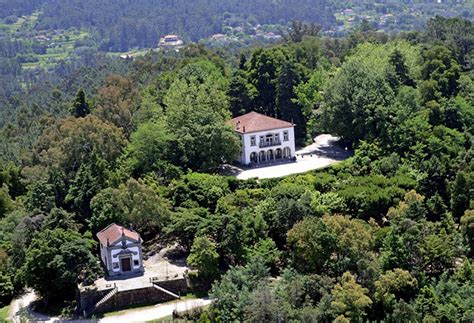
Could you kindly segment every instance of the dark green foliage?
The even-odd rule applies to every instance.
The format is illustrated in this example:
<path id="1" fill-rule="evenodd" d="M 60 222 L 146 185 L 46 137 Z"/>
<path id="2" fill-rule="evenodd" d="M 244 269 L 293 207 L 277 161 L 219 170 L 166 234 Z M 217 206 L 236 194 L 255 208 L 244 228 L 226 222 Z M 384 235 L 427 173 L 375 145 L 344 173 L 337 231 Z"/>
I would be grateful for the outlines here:
<path id="1" fill-rule="evenodd" d="M 251 111 L 255 108 L 253 105 L 253 97 L 255 94 L 256 90 L 253 85 L 249 84 L 246 76 L 245 72 L 239 69 L 234 74 L 230 80 L 228 92 L 230 103 L 230 108 L 233 117 L 235 117 Z"/>
<path id="2" fill-rule="evenodd" d="M 297 20 L 293 20 L 291 23 L 291 27 L 288 35 L 292 42 L 301 42 L 305 36 L 317 36 L 321 29 L 321 26 L 315 25 L 314 23 L 310 24 L 306 24 L 301 21 Z"/>
<path id="3" fill-rule="evenodd" d="M 70 184 L 68 193 L 65 198 L 65 202 L 70 204 L 72 209 L 84 219 L 88 218 L 91 214 L 90 203 L 92 198 L 107 184 L 106 180 L 107 176 L 107 162 L 96 155 L 93 155 L 90 161 L 80 166 L 75 177 Z"/>
<path id="4" fill-rule="evenodd" d="M 187 263 L 193 268 L 198 270 L 200 277 L 208 281 L 212 281 L 217 276 L 218 272 L 218 261 L 219 255 L 216 251 L 216 245 L 206 237 L 195 237 L 190 253 L 187 259 Z"/>
<path id="5" fill-rule="evenodd" d="M 182 0 L 170 3 L 165 2 L 157 9 L 150 0 L 146 0 L 132 3 L 124 0 L 114 1 L 106 1 L 98 7 L 93 1 L 80 2 L 75 0 L 65 4 L 60 1 L 55 0 L 47 3 L 44 9 L 44 15 L 40 22 L 41 28 L 50 27 L 64 29 L 74 26 L 87 28 L 94 27 L 104 41 L 100 43 L 103 50 L 120 51 L 126 51 L 134 47 L 155 47 L 157 43 L 156 31 L 160 31 L 160 35 L 179 31 L 188 39 L 196 42 L 200 39 L 222 31 L 225 15 L 235 16 L 238 22 L 240 17 L 251 15 L 253 20 L 262 23 L 278 23 L 282 21 L 288 21 L 297 17 L 304 21 L 315 21 L 324 26 L 335 21 L 333 17 L 323 1 L 315 3 L 307 0 L 299 0 L 289 7 L 286 3 L 274 3 L 264 0 L 260 0 L 242 3 L 234 0 L 229 0 L 209 3 L 201 0 L 191 3 Z M 72 15 L 70 11 L 80 11 L 82 20 L 76 14 Z M 119 12 L 125 12 L 127 16 L 121 16 Z"/>
<path id="6" fill-rule="evenodd" d="M 147 238 L 160 232 L 169 219 L 170 213 L 168 201 L 155 192 L 152 188 L 141 182 L 131 178 L 125 183 L 116 188 L 109 187 L 99 192 L 91 201 L 92 216 L 87 220 L 89 227 L 93 232 L 97 232 L 112 223 L 116 222 L 126 226 L 130 226 L 137 230 L 141 233 L 142 237 Z"/>
<path id="7" fill-rule="evenodd" d="M 463 172 L 459 172 L 456 177 L 452 185 L 451 196 L 452 196 L 451 201 L 451 206 L 454 218 L 460 218 L 469 207 L 470 203 L 470 196 L 472 188 L 472 184 L 473 184 L 472 180 L 468 181 L 465 174 Z"/>
<path id="8" fill-rule="evenodd" d="M 325 268 L 327 268 L 330 257 L 335 247 L 337 237 L 327 226 L 321 219 L 309 218 L 297 224 L 288 232 L 288 244 L 291 251 L 293 266 L 303 272 L 320 272 Z"/>
<path id="9" fill-rule="evenodd" d="M 423 80 L 431 80 L 430 86 L 435 91 L 439 91 L 442 96 L 449 97 L 457 92 L 457 82 L 460 72 L 460 68 L 456 61 L 452 58 L 448 48 L 441 46 L 434 46 L 423 53 L 425 62 L 421 71 Z M 425 96 L 425 102 L 427 102 L 428 96 Z"/>
<path id="10" fill-rule="evenodd" d="M 460 221 L 461 225 L 461 229 L 467 244 L 469 247 L 469 254 L 470 256 L 474 255 L 474 211 L 470 210 L 466 211 L 464 215 L 462 216 Z"/>
<path id="11" fill-rule="evenodd" d="M 171 238 L 178 240 L 181 245 L 188 250 L 190 250 L 196 235 L 204 229 L 210 216 L 210 212 L 204 208 L 183 208 L 179 207 L 176 211 L 172 213 L 171 220 L 171 224 L 166 225 L 166 234 Z"/>
<path id="12" fill-rule="evenodd" d="M 171 183 L 168 194 L 174 205 L 179 206 L 184 206 L 188 207 L 193 206 L 200 206 L 214 210 L 219 199 L 229 193 L 229 187 L 226 179 L 218 176 L 196 173 L 190 173 L 182 177 L 182 178 Z"/>
<path id="13" fill-rule="evenodd" d="M 90 238 L 84 237 L 73 231 L 61 229 L 56 229 L 52 230 L 46 230 L 34 237 L 26 252 L 25 264 L 22 268 L 22 274 L 26 283 L 38 291 L 45 300 L 59 299 L 73 295 L 76 284 L 82 281 L 90 281 L 95 278 L 99 271 L 96 259 L 92 254 L 94 243 Z"/>
<path id="14" fill-rule="evenodd" d="M 256 260 L 243 267 L 238 267 L 230 269 L 222 278 L 220 282 L 216 283 L 211 290 L 211 295 L 219 300 L 215 304 L 219 312 L 219 315 L 229 321 L 239 320 L 243 320 L 246 307 L 251 305 L 250 293 L 255 288 L 256 284 L 268 275 L 268 271 L 260 261 Z"/>
<path id="15" fill-rule="evenodd" d="M 172 134 L 166 132 L 165 123 L 160 120 L 143 123 L 138 128 L 131 136 L 130 143 L 126 148 L 125 153 L 126 158 L 123 163 L 128 175 L 139 177 L 151 172 L 155 173 L 160 177 L 172 179 L 179 174 L 179 169 L 171 163 L 177 159 L 175 146 L 176 140 Z"/>
<path id="16" fill-rule="evenodd" d="M 455 275 L 443 274 L 440 280 L 436 283 L 425 286 L 421 289 L 414 303 L 414 308 L 419 319 L 426 318 L 434 318 L 440 320 L 468 320 L 472 319 L 472 311 L 473 301 L 471 296 L 473 292 L 473 287 L 472 264 L 467 259 Z M 461 272 L 465 270 L 471 273 L 466 276 Z"/>
<path id="17" fill-rule="evenodd" d="M 428 21 L 424 35 L 429 42 L 440 42 L 449 48 L 460 65 L 465 66 L 468 64 L 470 54 L 474 46 L 474 40 L 473 36 L 474 26 L 472 21 L 458 17 L 449 19 L 441 16 L 437 16 Z"/>
<path id="18" fill-rule="evenodd" d="M 405 61 L 403 54 L 397 49 L 390 54 L 389 62 L 393 70 L 392 72 L 394 73 L 391 80 L 388 80 L 394 88 L 405 85 L 406 86 L 414 86 L 414 82 L 410 75 L 410 72 L 407 67 Z"/>
<path id="19" fill-rule="evenodd" d="M 284 120 L 292 122 L 298 126 L 295 129 L 295 136 L 298 138 L 306 138 L 304 117 L 300 107 L 294 104 L 295 95 L 294 90 L 297 85 L 301 82 L 301 77 L 293 64 L 289 62 L 285 62 L 281 68 L 281 70 L 276 82 L 276 97 L 275 101 L 279 111 L 278 117 Z"/>
<path id="20" fill-rule="evenodd" d="M 372 72 L 369 67 L 355 61 L 347 61 L 332 82 L 328 83 L 325 91 L 327 108 L 323 113 L 324 130 L 340 135 L 347 143 L 351 144 L 366 139 L 374 139 L 381 136 L 388 122 L 387 118 L 390 111 L 388 107 L 392 99 L 394 94 L 387 82 L 382 76 Z"/>
<path id="21" fill-rule="evenodd" d="M 0 163 L 0 187 L 6 185 L 8 188 L 8 193 L 12 198 L 16 198 L 16 197 L 24 194 L 26 190 L 24 183 L 22 181 L 21 171 L 20 167 L 14 165 L 13 163 L 5 164 Z"/>
<path id="22" fill-rule="evenodd" d="M 366 21 L 347 37 L 318 37 L 318 26 L 295 22 L 287 34 L 291 40 L 268 46 L 257 46 L 238 52 L 238 44 L 231 43 L 216 50 L 193 44 L 176 51 L 161 51 L 130 59 L 104 58 L 89 51 L 95 44 L 76 42 L 77 57 L 59 65 L 47 76 L 38 70 L 20 71 L 32 48 L 46 53 L 46 46 L 0 41 L 6 60 L 0 58 L 0 72 L 15 76 L 10 86 L 0 77 L 0 104 L 5 107 L 0 118 L 0 160 L 15 161 L 0 164 L 0 303 L 5 304 L 26 285 L 34 288 L 45 300 L 73 300 L 76 283 L 93 280 L 98 272 L 95 245 L 90 235 L 113 222 L 135 229 L 142 235 L 146 251 L 177 243 L 204 284 L 213 284 L 210 295 L 217 300 L 199 317 L 204 321 L 306 322 L 389 321 L 472 321 L 473 165 L 474 86 L 470 61 L 472 23 L 461 19 L 434 18 L 424 32 L 390 35 L 375 31 L 376 23 Z M 226 0 L 194 15 L 206 18 L 180 20 L 181 10 L 170 26 L 156 17 L 144 23 L 156 10 L 142 11 L 148 0 L 105 2 L 88 8 L 86 0 L 78 12 L 86 31 L 95 31 L 103 49 L 123 50 L 156 42 L 156 32 L 163 33 L 173 26 L 201 25 L 187 35 L 182 28 L 173 30 L 188 40 L 208 32 L 221 32 L 219 22 L 226 21 L 225 33 L 256 33 L 279 27 L 266 25 L 255 31 L 253 25 L 295 12 L 311 15 L 325 2 L 296 1 L 286 13 L 287 2 L 261 1 L 232 3 L 232 8 L 250 15 L 258 7 L 258 14 L 242 17 L 223 11 L 230 3 Z M 298 142 L 311 141 L 315 135 L 325 132 L 340 136 L 342 145 L 356 149 L 352 158 L 321 170 L 279 178 L 243 180 L 219 175 L 222 164 L 233 160 L 239 150 L 239 139 L 225 122 L 232 117 L 251 110 L 295 122 Z M 54 2 L 59 13 L 76 3 L 52 1 L 45 4 L 36 24 L 60 29 L 65 24 L 49 6 Z M 379 14 L 398 11 L 400 5 L 353 3 L 354 12 L 366 5 Z M 127 17 L 139 17 L 131 24 L 108 13 L 97 18 L 107 3 L 112 11 L 121 4 Z M 184 2 L 160 4 L 161 15 L 184 7 Z M 76 118 L 66 115 L 72 101 Z M 317 154 L 331 154 L 330 148 L 322 147 Z M 203 8 L 201 0 L 185 8 Z M 25 89 L 15 89 L 18 78 Z M 445 3 L 430 6 L 444 9 Z M 26 95 L 12 96 L 18 90 Z"/>
<path id="23" fill-rule="evenodd" d="M 277 116 L 277 109 L 275 99 L 277 92 L 275 81 L 277 74 L 277 64 L 276 59 L 270 50 L 257 49 L 252 55 L 247 63 L 248 67 L 249 81 L 255 88 L 257 92 L 254 102 L 255 111 L 272 116 Z"/>
<path id="24" fill-rule="evenodd" d="M 225 89 L 226 81 L 218 67 L 210 62 L 202 61 L 185 66 L 181 71 L 179 75 L 170 87 L 165 97 L 166 111 L 166 120 L 167 131 L 174 135 L 175 141 L 173 145 L 178 149 L 178 163 L 185 169 L 189 168 L 195 170 L 207 171 L 214 170 L 223 162 L 233 161 L 239 152 L 239 142 L 237 136 L 225 122 L 230 118 L 229 107 Z"/>
<path id="25" fill-rule="evenodd" d="M 396 201 L 402 197 L 405 191 L 394 183 L 392 183 L 381 176 L 375 175 L 371 177 L 354 177 L 348 181 L 339 188 L 338 195 L 344 199 L 348 209 L 349 214 L 352 214 L 359 218 L 368 220 L 371 216 L 376 219 L 380 219 Z"/>
<path id="26" fill-rule="evenodd" d="M 55 205 L 55 201 L 54 186 L 45 181 L 38 181 L 31 184 L 28 188 L 26 204 L 27 209 L 31 211 L 37 210 L 48 213 Z"/>
<path id="27" fill-rule="evenodd" d="M 86 101 L 85 93 L 83 89 L 81 88 L 78 92 L 76 96 L 76 99 L 74 100 L 72 110 L 73 108 L 73 115 L 77 118 L 84 117 L 88 114 L 90 113 L 90 109 L 89 105 Z"/>
<path id="28" fill-rule="evenodd" d="M 7 213 L 11 211 L 12 207 L 12 200 L 9 194 L 6 186 L 5 186 L 0 189 L 0 219 L 4 217 Z"/>

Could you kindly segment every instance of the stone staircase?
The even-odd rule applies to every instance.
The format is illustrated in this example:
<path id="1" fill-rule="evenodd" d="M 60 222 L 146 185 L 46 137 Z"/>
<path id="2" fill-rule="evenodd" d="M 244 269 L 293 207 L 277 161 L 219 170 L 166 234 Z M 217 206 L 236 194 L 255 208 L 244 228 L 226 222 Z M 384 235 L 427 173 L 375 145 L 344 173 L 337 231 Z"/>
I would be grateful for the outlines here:
<path id="1" fill-rule="evenodd" d="M 118 287 L 116 287 L 113 289 L 107 294 L 99 301 L 96 303 L 94 307 L 96 308 L 98 307 L 107 301 L 112 297 L 118 292 Z"/>
<path id="2" fill-rule="evenodd" d="M 86 315 L 84 316 L 88 316 L 90 315 L 99 307 L 106 302 L 116 294 L 118 293 L 118 287 L 115 287 L 109 292 L 93 306 L 85 313 Z"/>
<path id="3" fill-rule="evenodd" d="M 153 287 L 154 287 L 159 290 L 171 296 L 177 298 L 175 299 L 180 299 L 180 296 L 160 286 L 155 283 L 153 283 Z"/>
<path id="4" fill-rule="evenodd" d="M 153 277 L 146 277 L 145 279 L 134 281 L 130 280 L 125 282 L 120 281 L 121 285 L 115 283 L 106 285 L 104 289 L 100 290 L 94 289 L 84 291 L 79 297 L 79 313 L 85 317 L 89 317 L 94 314 L 128 308 L 130 305 L 160 303 L 180 298 L 181 293 L 188 291 L 188 287 L 186 279 L 182 278 L 171 280 L 159 280 Z"/>

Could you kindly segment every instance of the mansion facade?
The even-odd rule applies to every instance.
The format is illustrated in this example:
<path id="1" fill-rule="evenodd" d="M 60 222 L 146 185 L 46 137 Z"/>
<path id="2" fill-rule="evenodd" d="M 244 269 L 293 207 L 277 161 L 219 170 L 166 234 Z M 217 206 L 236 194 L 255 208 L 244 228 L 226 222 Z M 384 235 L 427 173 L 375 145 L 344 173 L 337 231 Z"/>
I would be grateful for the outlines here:
<path id="1" fill-rule="evenodd" d="M 286 121 L 281 120 L 255 112 L 251 112 L 232 119 L 228 122 L 233 128 L 236 133 L 240 136 L 241 142 L 241 149 L 237 161 L 244 165 L 249 165 L 288 159 L 292 159 L 295 155 L 295 147 L 294 124 Z"/>

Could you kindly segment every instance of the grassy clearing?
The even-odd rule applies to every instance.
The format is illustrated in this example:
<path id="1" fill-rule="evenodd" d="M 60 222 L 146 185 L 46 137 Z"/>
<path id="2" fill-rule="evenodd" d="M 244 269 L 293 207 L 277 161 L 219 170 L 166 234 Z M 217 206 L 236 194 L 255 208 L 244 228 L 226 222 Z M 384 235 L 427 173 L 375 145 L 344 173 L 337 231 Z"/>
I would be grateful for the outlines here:
<path id="1" fill-rule="evenodd" d="M 50 45 L 51 47 L 47 48 L 46 53 L 42 55 L 34 55 L 38 60 L 37 62 L 33 62 L 23 63 L 22 66 L 25 69 L 43 68 L 47 69 L 52 68 L 58 63 L 58 61 L 64 60 L 70 57 L 75 48 L 76 41 L 81 41 L 85 39 L 91 35 L 85 31 L 69 30 L 64 32 L 61 34 L 56 34 L 51 37 Z"/>
<path id="2" fill-rule="evenodd" d="M 13 24 L 8 24 L 0 23 L 0 30 L 8 34 L 13 34 L 17 32 L 19 32 L 23 30 L 31 30 L 34 26 L 38 19 L 41 13 L 39 12 L 34 12 L 34 13 L 28 16 L 23 16 L 19 17 L 17 21 Z"/>
<path id="3" fill-rule="evenodd" d="M 54 68 L 61 60 L 67 59 L 71 56 L 75 49 L 76 43 L 84 40 L 90 37 L 90 33 L 84 30 L 71 29 L 67 30 L 46 30 L 39 33 L 35 30 L 35 25 L 41 15 L 40 10 L 30 15 L 21 17 L 13 24 L 0 23 L 0 31 L 8 35 L 13 39 L 21 39 L 27 43 L 35 42 L 39 41 L 35 37 L 39 35 L 43 35 L 48 38 L 42 42 L 42 45 L 47 46 L 46 53 L 41 55 L 29 54 L 37 60 L 36 62 L 26 62 L 21 65 L 25 69 L 33 69 L 37 68 L 48 69 Z"/>
<path id="4" fill-rule="evenodd" d="M 8 322 L 7 319 L 9 312 L 10 306 L 6 306 L 2 308 L 0 308 L 0 322 Z"/>

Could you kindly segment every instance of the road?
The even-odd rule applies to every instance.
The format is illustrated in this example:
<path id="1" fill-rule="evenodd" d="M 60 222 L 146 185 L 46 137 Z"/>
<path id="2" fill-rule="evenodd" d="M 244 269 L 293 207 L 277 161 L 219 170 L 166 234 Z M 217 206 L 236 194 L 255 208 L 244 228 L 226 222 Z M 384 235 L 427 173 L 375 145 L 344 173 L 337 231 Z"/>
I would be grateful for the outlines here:
<path id="1" fill-rule="evenodd" d="M 133 310 L 129 310 L 122 314 L 115 315 L 106 317 L 99 320 L 100 323 L 111 323 L 142 322 L 154 320 L 171 316 L 174 310 L 181 312 L 188 310 L 205 306 L 211 304 L 213 300 L 206 298 L 202 298 L 198 299 L 194 299 L 172 302 L 174 303 L 161 304 L 154 306 L 156 307 L 141 309 Z"/>
<path id="2" fill-rule="evenodd" d="M 18 298 L 13 300 L 10 305 L 10 308 L 9 319 L 15 323 L 17 323 L 21 322 L 19 315 L 20 310 L 25 308 L 27 310 L 30 304 L 37 299 L 37 296 L 34 291 L 28 289 L 25 293 Z"/>
<path id="3" fill-rule="evenodd" d="M 140 309 L 134 309 L 121 311 L 119 314 L 109 316 L 99 319 L 98 322 L 108 323 L 143 322 L 164 318 L 172 315 L 173 311 L 184 312 L 184 311 L 206 306 L 212 303 L 212 300 L 208 298 L 200 298 L 196 299 L 190 299 L 179 301 L 170 302 Z M 29 306 L 37 297 L 33 291 L 29 291 L 19 298 L 12 301 L 10 309 L 10 318 L 14 323 L 21 322 L 20 315 L 21 309 L 23 309 L 28 313 L 28 317 L 35 322 L 46 322 L 51 323 L 55 322 L 88 323 L 97 322 L 97 320 L 72 320 L 62 319 L 58 317 L 51 317 L 32 311 Z"/>
<path id="4" fill-rule="evenodd" d="M 245 169 L 234 168 L 233 172 L 235 173 L 238 179 L 261 178 L 268 178 L 288 176 L 288 175 L 307 172 L 313 170 L 322 168 L 338 162 L 351 156 L 351 152 L 344 149 L 336 144 L 338 138 L 328 134 L 318 135 L 314 140 L 314 143 L 301 149 L 296 152 L 296 161 L 283 163 L 274 165 L 268 164 L 261 166 L 254 166 L 253 168 Z"/>

